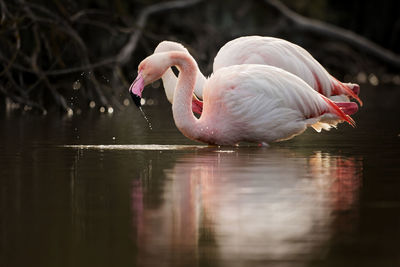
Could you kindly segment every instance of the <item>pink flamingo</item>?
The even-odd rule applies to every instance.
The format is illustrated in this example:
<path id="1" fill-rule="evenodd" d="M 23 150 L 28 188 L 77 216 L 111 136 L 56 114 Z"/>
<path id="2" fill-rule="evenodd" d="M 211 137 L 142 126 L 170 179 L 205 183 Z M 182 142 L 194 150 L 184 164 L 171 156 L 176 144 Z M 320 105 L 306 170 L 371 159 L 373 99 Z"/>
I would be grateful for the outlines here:
<path id="1" fill-rule="evenodd" d="M 349 97 L 357 100 L 362 107 L 362 102 L 358 96 L 360 88 L 358 84 L 348 83 L 342 83 L 328 73 L 325 69 L 311 54 L 301 47 L 297 45 L 282 39 L 272 37 L 250 36 L 235 39 L 225 44 L 217 54 L 214 60 L 213 69 L 216 70 L 230 65 L 243 64 L 264 64 L 279 67 L 301 78 L 315 90 L 334 101 L 344 102 L 349 101 Z"/>
<path id="2" fill-rule="evenodd" d="M 238 65 L 222 68 L 216 71 L 206 82 L 203 89 L 204 105 L 203 111 L 199 120 L 194 116 L 192 110 L 192 97 L 195 86 L 198 67 L 196 62 L 187 52 L 173 52 L 156 53 L 143 60 L 138 67 L 138 76 L 130 88 L 131 94 L 140 95 L 146 85 L 160 79 L 169 67 L 176 66 L 180 71 L 172 105 L 173 115 L 177 128 L 187 137 L 194 140 L 210 144 L 227 145 L 235 145 L 243 141 L 267 144 L 273 142 L 289 139 L 302 133 L 309 125 L 318 131 L 322 129 L 328 130 L 340 122 L 345 121 L 354 126 L 354 121 L 329 99 L 316 92 L 300 78 L 282 69 L 266 65 L 250 64 Z"/>
<path id="3" fill-rule="evenodd" d="M 202 95 L 203 87 L 205 83 L 206 79 L 196 64 L 197 70 L 196 81 L 195 86 L 192 104 L 193 110 L 196 114 L 201 114 L 202 104 L 199 100 L 199 98 L 202 99 Z M 174 93 L 177 82 L 177 78 L 173 72 L 171 68 L 168 68 L 162 77 L 162 80 L 164 88 L 168 101 L 172 104 L 173 100 Z M 163 41 L 155 48 L 154 53 L 168 52 L 173 51 L 178 51 L 185 52 L 189 54 L 188 50 L 181 44 L 176 42 L 168 41 Z"/>
<path id="4" fill-rule="evenodd" d="M 313 58 L 311 54 L 301 47 L 282 39 L 270 37 L 252 36 L 248 36 L 235 39 L 224 45 L 217 54 L 215 58 L 213 67 L 214 71 L 224 67 L 243 64 L 264 64 L 278 67 L 290 72 L 301 78 L 313 88 L 320 93 L 334 101 L 340 103 L 340 107 L 356 112 L 358 108 L 356 104 L 350 103 L 348 104 L 339 102 L 349 102 L 349 97 L 355 98 L 362 106 L 362 101 L 358 98 L 359 88 L 358 84 L 348 83 L 342 83 L 329 74 L 318 61 Z M 203 86 L 206 79 L 197 67 L 197 73 L 192 106 L 195 113 L 201 114 L 202 106 L 201 102 Z M 173 95 L 177 80 L 175 75 L 170 68 L 165 73 L 162 78 L 166 95 L 171 104 L 173 101 Z M 185 47 L 179 43 L 168 41 L 162 41 L 156 48 L 154 53 L 173 51 L 180 51 L 189 53 Z"/>

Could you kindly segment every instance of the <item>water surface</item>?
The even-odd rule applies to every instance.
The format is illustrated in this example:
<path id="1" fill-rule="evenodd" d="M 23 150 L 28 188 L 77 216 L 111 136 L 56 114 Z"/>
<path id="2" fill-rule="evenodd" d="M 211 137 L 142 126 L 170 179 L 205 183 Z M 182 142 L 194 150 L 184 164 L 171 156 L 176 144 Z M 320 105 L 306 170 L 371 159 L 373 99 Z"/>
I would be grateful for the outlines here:
<path id="1" fill-rule="evenodd" d="M 400 218 L 400 106 L 396 103 L 400 95 L 397 88 L 363 86 L 362 96 L 366 106 L 353 116 L 357 122 L 356 129 L 343 124 L 336 130 L 319 134 L 311 130 L 292 140 L 273 145 L 268 148 L 246 145 L 239 147 L 209 147 L 186 139 L 175 128 L 169 107 L 166 103 L 143 107 L 154 127 L 151 131 L 142 116 L 133 106 L 112 115 L 93 112 L 73 117 L 53 115 L 44 116 L 4 114 L 1 119 L 0 144 L 0 266 L 399 266 Z"/>

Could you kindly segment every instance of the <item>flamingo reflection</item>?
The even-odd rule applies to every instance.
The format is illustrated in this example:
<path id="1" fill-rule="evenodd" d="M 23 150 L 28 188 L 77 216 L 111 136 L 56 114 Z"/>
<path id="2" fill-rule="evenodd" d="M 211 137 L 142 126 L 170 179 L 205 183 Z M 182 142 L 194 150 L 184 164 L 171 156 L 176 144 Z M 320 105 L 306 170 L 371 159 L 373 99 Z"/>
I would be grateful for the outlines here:
<path id="1" fill-rule="evenodd" d="M 261 149 L 244 151 L 241 149 L 236 151 L 206 151 L 189 155 L 177 160 L 173 168 L 165 171 L 166 181 L 164 188 L 162 205 L 155 207 L 147 206 L 143 199 L 147 197 L 139 180 L 132 184 L 132 206 L 138 254 L 137 260 L 140 265 L 177 266 L 197 263 L 203 261 L 208 261 L 227 266 L 268 261 L 292 261 L 298 265 L 299 261 L 306 261 L 321 254 L 332 233 L 332 225 L 337 220 L 335 211 L 352 210 L 357 202 L 363 160 L 350 157 L 335 156 L 328 153 L 314 152 L 303 155 L 279 149 L 269 149 L 265 151 Z"/>

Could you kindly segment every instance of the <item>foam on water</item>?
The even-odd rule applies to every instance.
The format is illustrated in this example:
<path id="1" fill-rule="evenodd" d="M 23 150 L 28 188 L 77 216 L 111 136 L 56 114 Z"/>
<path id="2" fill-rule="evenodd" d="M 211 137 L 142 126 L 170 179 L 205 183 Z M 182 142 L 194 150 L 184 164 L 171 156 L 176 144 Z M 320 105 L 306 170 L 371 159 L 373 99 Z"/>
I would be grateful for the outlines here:
<path id="1" fill-rule="evenodd" d="M 168 145 L 148 144 L 137 144 L 133 145 L 65 145 L 61 147 L 78 149 L 99 150 L 194 150 L 199 149 L 206 148 L 209 146 L 203 145 Z"/>

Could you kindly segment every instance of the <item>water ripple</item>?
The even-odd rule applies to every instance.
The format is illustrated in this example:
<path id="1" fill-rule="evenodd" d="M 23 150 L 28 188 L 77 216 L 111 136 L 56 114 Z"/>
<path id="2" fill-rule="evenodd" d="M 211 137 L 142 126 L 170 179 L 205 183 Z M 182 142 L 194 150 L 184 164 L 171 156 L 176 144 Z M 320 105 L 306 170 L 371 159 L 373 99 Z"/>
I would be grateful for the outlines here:
<path id="1" fill-rule="evenodd" d="M 209 146 L 203 145 L 169 145 L 149 144 L 131 144 L 127 145 L 65 145 L 61 147 L 70 148 L 80 149 L 97 150 L 194 150 L 199 149 L 206 148 Z"/>

